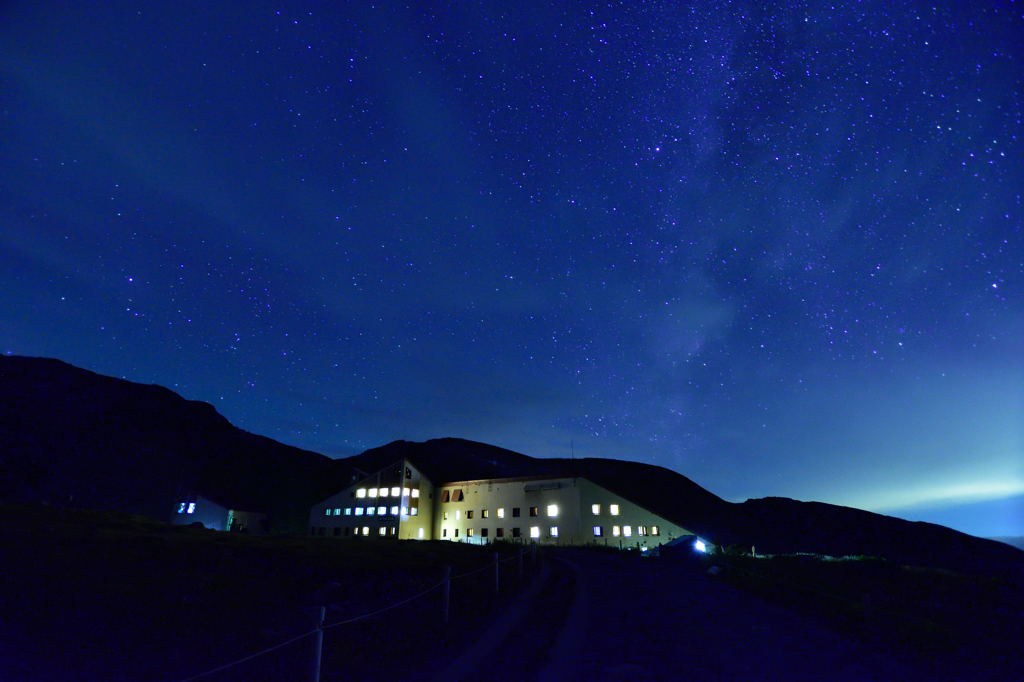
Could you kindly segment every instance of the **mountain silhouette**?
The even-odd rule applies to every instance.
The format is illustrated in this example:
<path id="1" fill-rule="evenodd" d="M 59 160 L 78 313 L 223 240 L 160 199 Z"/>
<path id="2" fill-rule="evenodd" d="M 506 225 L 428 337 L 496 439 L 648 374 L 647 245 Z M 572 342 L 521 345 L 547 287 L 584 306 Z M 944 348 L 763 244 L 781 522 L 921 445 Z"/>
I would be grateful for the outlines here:
<path id="1" fill-rule="evenodd" d="M 348 485 L 405 457 L 435 482 L 529 476 L 584 477 L 717 544 L 765 553 L 807 552 L 834 556 L 871 555 L 903 563 L 973 572 L 1024 572 L 1024 552 L 1005 544 L 972 536 L 942 526 L 906 520 L 842 506 L 772 497 L 731 504 L 678 473 L 650 464 L 599 458 L 559 459 L 535 458 L 499 447 L 457 438 L 443 438 L 419 442 L 398 440 L 351 457 L 335 460 L 236 428 L 207 403 L 187 400 L 168 389 L 100 375 L 54 359 L 6 356 L 0 358 L 0 463 L 6 475 L 0 480 L 0 500 L 129 512 L 166 521 L 184 494 L 199 494 L 234 508 L 268 512 L 274 531 L 304 531 L 310 506 Z"/>

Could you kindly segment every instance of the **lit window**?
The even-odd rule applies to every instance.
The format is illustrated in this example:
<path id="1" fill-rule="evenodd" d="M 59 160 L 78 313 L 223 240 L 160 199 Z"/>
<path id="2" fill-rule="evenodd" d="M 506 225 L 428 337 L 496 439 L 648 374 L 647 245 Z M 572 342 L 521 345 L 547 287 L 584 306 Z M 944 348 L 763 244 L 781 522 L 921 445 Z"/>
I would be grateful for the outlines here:
<path id="1" fill-rule="evenodd" d="M 376 508 L 374 507 L 367 507 L 366 510 L 367 515 L 375 515 Z"/>
<path id="2" fill-rule="evenodd" d="M 530 529 L 530 538 L 540 538 L 540 526 L 532 526 Z"/>
<path id="3" fill-rule="evenodd" d="M 384 537 L 387 533 L 387 528 L 383 526 L 379 528 L 379 535 Z"/>
<path id="4" fill-rule="evenodd" d="M 335 508 L 334 511 L 334 515 L 337 516 L 341 515 L 342 513 L 342 509 L 340 508 Z"/>
<path id="5" fill-rule="evenodd" d="M 397 527 L 393 527 L 390 527 L 390 533 L 392 536 L 396 535 L 396 533 Z"/>
<path id="6" fill-rule="evenodd" d="M 424 539 L 424 527 L 423 529 L 422 527 L 418 529 L 417 534 L 417 538 L 420 539 Z"/>
<path id="7" fill-rule="evenodd" d="M 383 506 L 379 506 L 378 508 L 377 506 L 377 513 L 378 515 L 382 515 L 386 514 L 387 507 Z"/>
<path id="8" fill-rule="evenodd" d="M 529 508 L 529 514 L 531 517 L 535 517 L 539 516 L 539 507 L 533 506 Z"/>
<path id="9" fill-rule="evenodd" d="M 408 508 L 403 506 L 400 510 L 401 515 L 405 516 L 406 515 L 408 514 Z"/>
<path id="10" fill-rule="evenodd" d="M 632 533 L 632 527 L 627 525 L 623 527 L 623 533 L 625 537 L 631 537 Z"/>
<path id="11" fill-rule="evenodd" d="M 418 515 L 418 507 L 412 507 L 410 510 L 410 516 L 414 516 Z"/>
<path id="12" fill-rule="evenodd" d="M 610 504 L 609 506 L 609 510 L 610 514 L 614 516 L 618 516 L 619 514 L 619 505 L 617 504 Z"/>
<path id="13" fill-rule="evenodd" d="M 187 502 L 181 502 L 179 505 L 177 512 L 179 514 L 184 514 L 187 506 Z"/>
<path id="14" fill-rule="evenodd" d="M 368 491 L 367 496 L 370 498 L 376 498 L 378 495 L 378 489 L 376 488 L 370 488 Z"/>
<path id="15" fill-rule="evenodd" d="M 558 517 L 558 504 L 551 504 L 547 506 L 547 517 Z"/>
<path id="16" fill-rule="evenodd" d="M 345 508 L 344 511 L 344 515 L 347 516 L 351 516 L 352 514 L 352 508 Z"/>
<path id="17" fill-rule="evenodd" d="M 612 527 L 612 535 L 615 537 L 619 537 L 621 533 L 620 531 L 620 527 L 616 525 Z"/>
<path id="18" fill-rule="evenodd" d="M 362 529 L 362 533 L 364 536 L 368 536 L 369 534 L 370 528 L 365 526 Z"/>
<path id="19" fill-rule="evenodd" d="M 419 489 L 413 489 L 412 488 L 411 493 L 412 498 L 419 498 L 420 494 L 420 493 Z"/>
<path id="20" fill-rule="evenodd" d="M 637 534 L 640 536 L 646 536 L 647 534 L 647 530 L 645 526 L 638 526 L 637 529 Z"/>
<path id="21" fill-rule="evenodd" d="M 399 513 L 399 507 L 397 506 L 392 506 L 390 510 L 390 514 L 393 515 L 398 515 Z"/>
<path id="22" fill-rule="evenodd" d="M 472 519 L 474 516 L 474 511 L 472 510 L 467 510 L 466 518 L 468 519 Z"/>
<path id="23" fill-rule="evenodd" d="M 558 537 L 559 535 L 559 531 L 557 526 L 551 526 L 550 529 L 550 537 Z"/>
<path id="24" fill-rule="evenodd" d="M 410 490 L 408 487 L 404 487 L 403 489 L 402 487 L 402 495 L 407 498 L 410 494 Z"/>
<path id="25" fill-rule="evenodd" d="M 190 502 L 188 505 L 186 512 L 188 514 L 193 514 L 195 510 L 196 506 L 196 502 Z"/>
<path id="26" fill-rule="evenodd" d="M 383 498 L 388 496 L 388 489 L 383 487 L 378 489 L 378 496 Z"/>
<path id="27" fill-rule="evenodd" d="M 472 528 L 468 528 L 466 532 L 467 533 L 467 537 L 473 537 L 474 535 L 474 529 Z"/>
<path id="28" fill-rule="evenodd" d="M 600 515 L 600 511 L 601 505 L 599 504 L 592 504 L 592 508 L 591 506 L 593 516 L 594 515 Z"/>
<path id="29" fill-rule="evenodd" d="M 448 511 L 444 511 L 443 514 L 443 520 L 448 520 L 449 518 L 449 513 Z"/>
<path id="30" fill-rule="evenodd" d="M 481 517 L 484 518 L 489 518 L 489 510 L 485 509 L 484 509 L 482 510 L 481 511 Z"/>
<path id="31" fill-rule="evenodd" d="M 364 488 L 359 488 L 356 492 L 356 497 L 359 498 L 365 498 L 366 496 L 366 489 Z"/>
<path id="32" fill-rule="evenodd" d="M 461 511 L 459 510 L 455 510 L 455 520 L 460 520 L 461 518 Z"/>
<path id="33" fill-rule="evenodd" d="M 651 535 L 655 536 L 659 536 L 660 534 L 660 530 L 658 526 L 652 526 L 651 529 Z"/>
<path id="34" fill-rule="evenodd" d="M 596 537 L 602 537 L 603 535 L 603 530 L 602 526 L 594 526 L 593 529 L 593 535 Z"/>
<path id="35" fill-rule="evenodd" d="M 364 508 L 362 507 L 356 507 L 355 510 L 355 514 L 356 516 L 360 516 L 364 514 Z"/>
<path id="36" fill-rule="evenodd" d="M 498 508 L 497 511 L 497 518 L 501 518 L 501 519 L 505 518 L 505 509 L 503 508 Z"/>
<path id="37" fill-rule="evenodd" d="M 398 487 L 392 487 L 391 490 L 391 496 L 395 497 L 399 497 L 401 493 L 401 489 Z"/>
<path id="38" fill-rule="evenodd" d="M 331 516 L 332 514 L 332 510 L 331 508 L 327 508 L 326 510 L 325 508 L 325 515 L 327 516 Z"/>

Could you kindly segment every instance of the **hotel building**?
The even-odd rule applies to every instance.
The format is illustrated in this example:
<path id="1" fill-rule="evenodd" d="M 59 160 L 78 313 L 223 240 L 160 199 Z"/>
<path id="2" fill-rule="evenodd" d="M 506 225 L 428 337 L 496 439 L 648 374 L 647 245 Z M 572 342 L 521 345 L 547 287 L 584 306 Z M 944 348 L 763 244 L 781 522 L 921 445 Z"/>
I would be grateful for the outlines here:
<path id="1" fill-rule="evenodd" d="M 362 479 L 314 506 L 310 514 L 310 533 L 317 536 L 344 537 L 378 536 L 405 539 L 434 539 L 484 544 L 498 540 L 567 545 L 597 544 L 622 548 L 650 548 L 694 533 L 581 476 L 548 477 L 532 476 L 432 483 L 406 458 Z"/>

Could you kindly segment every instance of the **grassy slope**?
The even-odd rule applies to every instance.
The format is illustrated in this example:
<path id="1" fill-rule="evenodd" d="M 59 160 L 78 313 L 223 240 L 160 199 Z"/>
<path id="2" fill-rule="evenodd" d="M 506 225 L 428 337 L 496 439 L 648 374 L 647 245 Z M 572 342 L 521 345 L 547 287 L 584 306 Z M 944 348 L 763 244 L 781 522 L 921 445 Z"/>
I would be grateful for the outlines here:
<path id="1" fill-rule="evenodd" d="M 0 633 L 8 679 L 114 680 L 179 679 L 277 643 L 311 628 L 313 618 L 309 608 L 326 600 L 335 603 L 326 620 L 334 622 L 384 606 L 436 583 L 447 564 L 458 574 L 490 563 L 493 550 L 461 544 L 375 541 L 339 541 L 329 538 L 255 537 L 171 526 L 115 513 L 4 505 L 2 540 L 9 559 L 0 593 L 4 615 Z M 439 628 L 439 592 L 378 617 L 330 630 L 325 634 L 324 674 L 365 676 L 373 672 L 403 677 L 417 658 L 428 662 L 457 652 L 461 639 L 493 614 L 490 570 L 452 583 L 453 625 Z M 213 679 L 285 679 L 301 677 L 310 656 L 308 639 Z"/>

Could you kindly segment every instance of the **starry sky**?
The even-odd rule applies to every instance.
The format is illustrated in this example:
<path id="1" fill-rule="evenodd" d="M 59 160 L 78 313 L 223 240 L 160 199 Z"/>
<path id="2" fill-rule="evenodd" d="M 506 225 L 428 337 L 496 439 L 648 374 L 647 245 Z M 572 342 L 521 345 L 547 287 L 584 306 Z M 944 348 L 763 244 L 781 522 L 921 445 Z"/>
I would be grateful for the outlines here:
<path id="1" fill-rule="evenodd" d="M 819 2 L 392 3 L 33 2 L 6 2 L 0 16 L 0 352 L 55 357 L 99 372 L 169 387 L 190 399 L 207 400 L 239 427 L 339 458 L 394 440 L 460 436 L 540 456 L 602 456 L 672 467 L 730 501 L 773 494 L 826 501 L 943 523 L 981 535 L 1024 535 L 1024 128 L 1024 6 L 1019 2 Z"/>

